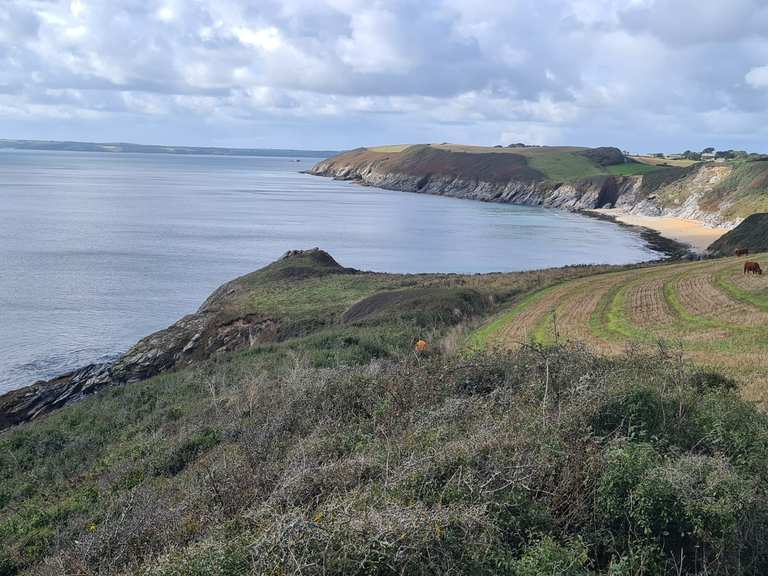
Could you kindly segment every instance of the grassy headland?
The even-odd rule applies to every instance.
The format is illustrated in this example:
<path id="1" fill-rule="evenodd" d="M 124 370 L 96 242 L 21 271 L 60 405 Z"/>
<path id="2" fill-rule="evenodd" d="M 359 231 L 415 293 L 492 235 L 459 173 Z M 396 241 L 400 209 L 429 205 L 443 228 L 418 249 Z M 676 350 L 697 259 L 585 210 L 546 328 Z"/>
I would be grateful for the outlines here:
<path id="1" fill-rule="evenodd" d="M 431 144 L 427 145 L 405 145 L 373 147 L 367 150 L 375 154 L 413 154 L 425 148 L 437 151 L 453 153 L 454 161 L 461 153 L 475 156 L 473 162 L 480 162 L 480 155 L 490 155 L 499 157 L 494 161 L 508 163 L 519 157 L 519 162 L 533 170 L 543 179 L 558 182 L 566 182 L 595 176 L 616 174 L 625 175 L 639 175 L 664 169 L 668 166 L 659 166 L 638 162 L 623 156 L 617 149 L 601 148 L 542 146 L 512 147 L 512 148 L 473 146 L 450 144 Z M 611 151 L 610 155 L 601 155 L 598 151 Z"/>
<path id="2" fill-rule="evenodd" d="M 588 344 L 608 331 L 642 330 L 626 320 L 625 301 L 646 301 L 628 293 L 645 280 L 667 280 L 697 279 L 706 271 L 697 264 L 626 269 L 580 267 L 514 274 L 409 276 L 350 272 L 313 253 L 295 255 L 226 286 L 211 298 L 231 318 L 267 312 L 284 326 L 270 342 L 258 342 L 237 353 L 224 353 L 140 383 L 109 388 L 83 401 L 0 435 L 0 574 L 78 575 L 407 574 L 617 575 L 622 574 L 760 574 L 768 570 L 764 538 L 768 524 L 768 417 L 738 394 L 739 381 L 692 365 L 668 346 L 598 356 L 536 321 L 554 310 L 552 327 L 584 325 Z M 547 341 L 503 352 L 467 350 L 466 339 L 480 323 L 496 318 L 480 344 L 487 344 L 500 326 L 529 326 Z M 673 316 L 672 323 L 709 329 L 733 324 L 735 316 L 700 319 L 691 311 Z M 665 307 L 688 306 L 676 282 L 655 319 L 646 309 L 645 321 L 663 324 Z M 708 271 L 720 282 L 732 282 L 731 265 Z M 430 341 L 429 352 L 416 357 L 412 345 L 418 337 Z"/>

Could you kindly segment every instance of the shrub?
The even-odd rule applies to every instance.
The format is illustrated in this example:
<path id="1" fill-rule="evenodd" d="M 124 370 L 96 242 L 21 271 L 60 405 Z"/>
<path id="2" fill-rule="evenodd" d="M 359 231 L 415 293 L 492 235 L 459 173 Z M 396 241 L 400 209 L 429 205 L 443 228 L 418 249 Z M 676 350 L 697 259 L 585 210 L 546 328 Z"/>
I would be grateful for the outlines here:
<path id="1" fill-rule="evenodd" d="M 204 428 L 183 441 L 177 446 L 171 449 L 161 460 L 155 467 L 155 474 L 173 476 L 181 472 L 188 464 L 196 459 L 198 455 L 218 444 L 220 440 L 219 433 L 209 428 Z"/>
<path id="2" fill-rule="evenodd" d="M 686 560 L 674 574 L 768 574 L 765 541 L 768 530 L 768 417 L 727 390 L 716 373 L 700 377 L 638 353 L 619 358 L 598 358 L 580 346 L 528 347 L 516 353 L 475 356 L 407 355 L 353 365 L 319 368 L 312 363 L 313 342 L 323 348 L 344 335 L 337 331 L 330 341 L 303 339 L 298 350 L 279 344 L 192 372 L 181 372 L 98 396 L 0 437 L 0 474 L 4 507 L 0 511 L 0 565 L 8 573 L 111 575 L 134 573 L 157 576 L 255 574 L 520 574 L 630 576 L 673 572 L 672 556 Z M 364 336 L 340 344 L 357 350 Z"/>
<path id="3" fill-rule="evenodd" d="M 722 391 L 731 392 L 736 390 L 738 386 L 735 380 L 712 370 L 697 370 L 691 376 L 690 383 L 696 391 L 701 392 Z"/>
<path id="4" fill-rule="evenodd" d="M 628 500 L 629 516 L 638 533 L 657 542 L 667 556 L 682 558 L 688 573 L 715 571 L 741 556 L 745 545 L 743 529 L 750 525 L 744 515 L 750 507 L 765 505 L 758 502 L 751 482 L 743 478 L 722 458 L 686 455 L 670 460 L 648 471 L 639 483 L 632 489 Z"/>
<path id="5" fill-rule="evenodd" d="M 565 546 L 558 543 L 550 537 L 545 537 L 538 543 L 528 548 L 520 559 L 513 564 L 512 575 L 517 576 L 541 576 L 546 575 L 569 576 L 587 576 L 591 573 L 586 566 L 588 562 L 588 552 L 586 546 L 579 539 L 573 539 Z"/>
<path id="6" fill-rule="evenodd" d="M 677 412 L 677 406 L 670 400 L 663 397 L 658 390 L 647 387 L 639 387 L 611 396 L 595 415 L 592 422 L 592 427 L 595 434 L 601 436 L 628 437 L 642 439 L 657 439 L 665 436 L 668 428 L 668 420 Z"/>
<path id="7" fill-rule="evenodd" d="M 632 493 L 644 479 L 650 470 L 659 464 L 661 457 L 651 444 L 639 443 L 608 449 L 605 458 L 606 462 L 596 490 L 596 511 L 600 517 L 604 528 L 612 530 L 614 535 L 619 537 L 631 529 L 630 520 L 631 510 L 628 506 Z"/>

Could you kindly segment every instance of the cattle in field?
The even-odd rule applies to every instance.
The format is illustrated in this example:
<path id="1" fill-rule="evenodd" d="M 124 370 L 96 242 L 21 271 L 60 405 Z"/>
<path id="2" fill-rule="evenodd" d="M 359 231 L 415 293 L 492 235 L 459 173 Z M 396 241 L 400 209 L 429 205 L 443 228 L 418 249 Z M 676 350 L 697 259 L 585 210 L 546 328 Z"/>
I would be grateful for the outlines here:
<path id="1" fill-rule="evenodd" d="M 737 249 L 735 252 L 735 256 L 744 256 L 749 255 L 749 249 Z"/>
<path id="2" fill-rule="evenodd" d="M 748 261 L 744 263 L 744 274 L 751 274 L 762 275 L 762 270 L 758 262 Z"/>

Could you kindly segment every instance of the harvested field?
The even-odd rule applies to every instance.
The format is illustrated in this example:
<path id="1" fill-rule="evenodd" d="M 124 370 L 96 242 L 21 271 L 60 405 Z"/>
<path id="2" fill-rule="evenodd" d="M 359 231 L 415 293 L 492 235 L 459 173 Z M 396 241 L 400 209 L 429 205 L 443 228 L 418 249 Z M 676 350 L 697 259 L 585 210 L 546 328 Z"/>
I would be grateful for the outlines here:
<path id="1" fill-rule="evenodd" d="M 768 393 L 763 391 L 768 383 L 768 277 L 745 277 L 742 273 L 744 258 L 726 258 L 689 263 L 679 263 L 597 275 L 570 281 L 531 295 L 478 332 L 485 347 L 513 349 L 526 342 L 548 344 L 554 341 L 579 340 L 594 349 L 612 355 L 631 347 L 648 348 L 662 346 L 681 351 L 684 358 L 725 370 L 742 380 L 749 389 L 748 396 L 768 401 Z M 764 269 L 768 266 L 768 253 L 748 258 L 759 262 Z"/>
<path id="2" fill-rule="evenodd" d="M 589 328 L 590 319 L 594 314 L 599 304 L 611 290 L 621 284 L 624 279 L 623 275 L 610 274 L 594 280 L 590 279 L 579 283 L 579 288 L 569 292 L 559 298 L 555 306 L 547 317 L 540 321 L 534 333 L 546 342 L 568 340 L 581 341 L 601 349 L 606 349 L 618 353 L 625 347 L 621 344 L 603 338 L 594 334 Z"/>
<path id="3" fill-rule="evenodd" d="M 675 159 L 659 158 L 648 156 L 630 156 L 631 159 L 637 162 L 649 165 L 664 166 L 687 167 L 701 162 L 700 161 L 680 159 Z"/>
<path id="4" fill-rule="evenodd" d="M 761 276 L 749 274 L 744 274 L 742 270 L 740 270 L 727 276 L 727 281 L 737 287 L 743 290 L 756 293 L 762 291 L 768 291 L 768 273 Z"/>
<path id="5" fill-rule="evenodd" d="M 703 275 L 695 274 L 682 276 L 678 281 L 675 288 L 684 307 L 694 316 L 737 325 L 768 325 L 768 314 L 749 305 L 735 300 L 714 285 L 714 277 L 710 274 Z"/>
<path id="6" fill-rule="evenodd" d="M 664 282 L 663 278 L 654 277 L 628 286 L 626 300 L 626 310 L 629 321 L 637 326 L 644 327 L 663 326 L 674 322 L 675 317 L 664 297 Z"/>

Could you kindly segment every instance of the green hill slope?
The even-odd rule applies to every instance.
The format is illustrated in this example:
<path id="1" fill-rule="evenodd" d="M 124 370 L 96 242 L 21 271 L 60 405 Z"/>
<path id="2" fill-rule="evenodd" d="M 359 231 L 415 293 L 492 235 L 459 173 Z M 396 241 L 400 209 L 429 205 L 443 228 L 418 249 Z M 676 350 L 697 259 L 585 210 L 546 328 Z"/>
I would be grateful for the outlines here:
<path id="1" fill-rule="evenodd" d="M 480 575 L 759 574 L 768 572 L 764 535 L 768 525 L 768 417 L 737 394 L 738 381 L 689 365 L 664 347 L 648 354 L 636 350 L 603 358 L 577 345 L 525 346 L 516 351 L 466 356 L 462 341 L 475 323 L 544 290 L 589 280 L 602 287 L 607 270 L 584 267 L 514 274 L 413 276 L 361 273 L 342 268 L 322 252 L 300 252 L 223 287 L 204 306 L 235 320 L 262 312 L 281 321 L 275 337 L 139 383 L 106 388 L 93 397 L 0 434 L 0 574 L 78 574 L 167 576 L 476 574 Z M 415 338 L 427 338 L 431 349 L 418 357 L 412 351 Z"/>
<path id="2" fill-rule="evenodd" d="M 386 146 L 363 149 L 371 154 L 373 160 L 377 154 L 386 154 L 398 170 L 405 166 L 410 166 L 424 174 L 439 173 L 447 168 L 460 175 L 479 178 L 490 172 L 489 180 L 495 180 L 499 177 L 567 182 L 595 176 L 613 174 L 619 169 L 623 175 L 642 174 L 659 170 L 664 168 L 639 163 L 626 158 L 618 149 L 609 147 L 597 148 L 533 146 L 508 148 L 472 146 L 448 144 Z M 518 167 L 514 172 L 510 171 L 513 166 Z"/>

